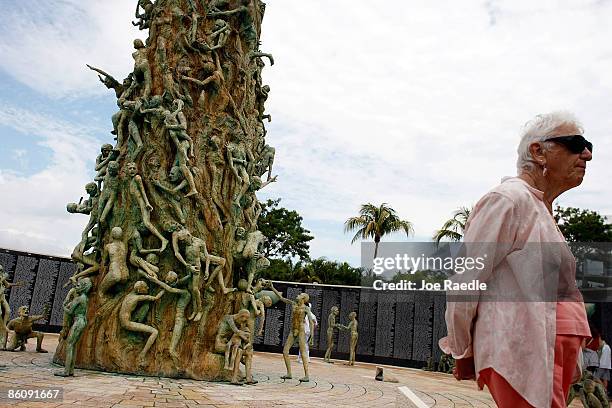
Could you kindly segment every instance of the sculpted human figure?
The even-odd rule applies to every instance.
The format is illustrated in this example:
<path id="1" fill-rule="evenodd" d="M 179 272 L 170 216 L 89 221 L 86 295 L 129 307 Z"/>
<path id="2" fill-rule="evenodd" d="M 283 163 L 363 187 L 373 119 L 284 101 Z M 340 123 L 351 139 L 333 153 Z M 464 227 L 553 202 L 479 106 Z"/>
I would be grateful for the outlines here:
<path id="1" fill-rule="evenodd" d="M 233 250 L 234 262 L 234 269 L 238 272 L 244 272 L 247 278 L 247 287 L 251 287 L 258 269 L 258 263 L 260 260 L 265 258 L 261 252 L 261 247 L 267 238 L 258 230 L 251 232 L 247 234 L 245 229 L 242 227 L 237 227 L 235 235 L 235 241 Z"/>
<path id="2" fill-rule="evenodd" d="M 240 33 L 249 46 L 249 50 L 254 50 L 257 45 L 258 37 L 255 27 L 253 14 L 255 11 L 250 9 L 254 8 L 252 0 L 240 0 L 238 8 L 222 11 L 213 11 L 208 13 L 208 17 L 215 17 L 237 15 L 240 26 Z"/>
<path id="3" fill-rule="evenodd" d="M 103 144 L 101 147 L 101 153 L 96 159 L 96 164 L 95 169 L 97 173 L 94 179 L 98 184 L 97 187 L 100 188 L 103 180 L 106 175 L 107 167 L 109 162 L 116 159 L 118 151 L 114 150 L 112 145 L 108 144 Z"/>
<path id="4" fill-rule="evenodd" d="M 136 7 L 135 16 L 138 21 L 132 23 L 133 26 L 137 26 L 141 30 L 150 28 L 150 21 L 152 17 L 154 9 L 154 5 L 151 0 L 138 0 Z M 139 11 L 142 7 L 142 12 Z"/>
<path id="5" fill-rule="evenodd" d="M 153 209 L 153 208 L 148 199 L 142 180 L 141 176 L 137 174 L 137 170 L 136 163 L 131 162 L 127 164 L 127 169 L 128 173 L 131 178 L 129 185 L 129 191 L 130 195 L 137 203 L 140 209 L 141 218 L 143 223 L 152 234 L 159 238 L 161 242 L 161 246 L 157 252 L 162 252 L 166 248 L 168 241 L 157 229 L 152 223 L 150 217 L 150 213 Z"/>
<path id="6" fill-rule="evenodd" d="M 256 335 L 259 336 L 263 335 L 263 332 L 265 324 L 265 309 L 272 306 L 272 300 L 269 296 L 265 295 L 258 299 L 251 295 L 251 301 L 253 306 L 254 312 L 254 318 L 261 317 L 259 330 L 258 330 Z"/>
<path id="7" fill-rule="evenodd" d="M 566 403 L 569 407 L 571 403 L 578 396 L 584 408 L 601 408 L 610 406 L 606 390 L 603 384 L 596 380 L 592 374 L 588 370 L 584 370 L 580 381 L 571 385 L 569 394 Z"/>
<path id="8" fill-rule="evenodd" d="M 184 225 L 186 221 L 186 213 L 181 205 L 180 200 L 183 195 L 181 192 L 185 187 L 188 187 L 188 183 L 178 166 L 173 166 L 170 171 L 168 178 L 170 185 L 165 184 L 156 179 L 151 182 L 157 187 L 168 194 L 168 199 L 180 223 Z"/>
<path id="9" fill-rule="evenodd" d="M 227 209 L 223 201 L 221 193 L 221 188 L 223 181 L 225 160 L 222 151 L 221 139 L 215 134 L 208 139 L 207 148 L 206 159 L 211 171 L 211 198 L 214 204 L 227 216 Z"/>
<path id="10" fill-rule="evenodd" d="M 263 148 L 258 161 L 256 175 L 263 176 L 267 171 L 267 180 L 270 181 L 272 177 L 272 168 L 275 156 L 275 148 L 270 146 L 266 144 Z"/>
<path id="11" fill-rule="evenodd" d="M 193 156 L 193 142 L 191 138 L 186 132 L 187 126 L 186 118 L 182 110 L 184 103 L 180 100 L 175 100 L 174 105 L 175 111 L 173 112 L 163 107 L 156 108 L 144 109 L 142 113 L 153 113 L 162 117 L 169 136 L 175 146 L 177 151 L 174 165 L 179 167 L 188 183 L 190 190 L 185 196 L 186 197 L 198 194 L 195 184 L 194 178 L 192 173 L 188 166 L 189 162 L 189 156 Z"/>
<path id="12" fill-rule="evenodd" d="M 158 268 L 159 259 L 157 255 L 153 253 L 150 253 L 146 255 L 145 259 L 144 259 L 137 255 L 136 249 L 132 249 L 130 256 L 130 263 L 138 268 L 138 272 L 142 272 L 149 276 L 157 278 L 157 274 L 159 273 L 159 266 Z"/>
<path id="13" fill-rule="evenodd" d="M 356 312 L 351 312 L 349 315 L 350 322 L 347 326 L 339 324 L 336 326 L 350 332 L 350 344 L 349 348 L 350 352 L 348 365 L 354 365 L 355 361 L 355 354 L 358 338 L 358 323 L 356 317 Z"/>
<path id="14" fill-rule="evenodd" d="M 125 90 L 129 88 L 132 82 L 132 74 L 128 75 L 123 81 L 123 83 L 121 83 L 112 76 L 104 71 L 98 68 L 92 66 L 88 64 L 85 64 L 88 68 L 98 73 L 98 77 L 101 82 L 109 89 L 114 89 L 117 99 L 121 96 Z"/>
<path id="15" fill-rule="evenodd" d="M 239 206 L 240 200 L 250 186 L 250 178 L 247 169 L 249 154 L 245 147 L 239 141 L 235 134 L 232 142 L 228 143 L 226 147 L 228 162 L 229 166 L 237 181 L 237 191 L 235 192 L 232 200 L 234 204 Z"/>
<path id="16" fill-rule="evenodd" d="M 328 363 L 334 363 L 330 360 L 334 345 L 334 329 L 339 327 L 336 323 L 336 318 L 339 314 L 338 306 L 333 306 L 330 311 L 328 318 L 327 335 L 327 349 L 325 354 L 324 361 Z"/>
<path id="17" fill-rule="evenodd" d="M 130 242 L 132 248 L 130 252 L 130 263 L 141 270 L 145 271 L 148 275 L 157 277 L 160 268 L 157 266 L 159 259 L 155 253 L 159 251 L 158 249 L 144 249 L 141 235 L 139 230 L 137 227 L 133 233 Z M 140 255 L 145 255 L 144 260 Z"/>
<path id="18" fill-rule="evenodd" d="M 231 31 L 229 24 L 225 21 L 221 19 L 216 19 L 214 27 L 213 32 L 209 34 L 207 40 L 205 41 L 201 38 L 197 40 L 199 47 L 205 51 L 213 51 L 222 48 L 226 43 L 228 38 Z"/>
<path id="19" fill-rule="evenodd" d="M 271 115 L 265 113 L 265 103 L 269 97 L 270 87 L 269 85 L 264 85 L 256 90 L 257 94 L 256 95 L 256 104 L 257 110 L 259 114 L 259 119 L 263 120 L 267 118 L 269 123 L 271 120 Z"/>
<path id="20" fill-rule="evenodd" d="M 8 275 L 4 271 L 3 265 L 0 265 L 0 346 L 3 350 L 6 346 L 8 332 L 6 327 L 9 321 L 11 309 L 5 295 L 5 290 L 14 287 L 21 286 L 25 283 L 23 282 L 12 283 L 8 281 Z"/>
<path id="21" fill-rule="evenodd" d="M 240 205 L 245 209 L 244 214 L 247 224 L 251 226 L 251 229 L 255 229 L 257 225 L 257 222 L 262 210 L 262 208 L 256 196 L 256 192 L 271 183 L 276 182 L 278 176 L 275 176 L 266 182 L 262 182 L 261 178 L 256 175 L 252 175 L 250 185 Z"/>
<path id="22" fill-rule="evenodd" d="M 265 322 L 265 307 L 272 307 L 272 301 L 270 297 L 266 295 L 256 298 L 254 295 L 254 288 L 249 288 L 246 279 L 239 279 L 235 293 L 236 301 L 234 309 L 245 309 L 249 311 L 250 315 L 248 322 L 248 327 L 251 334 L 251 342 L 253 342 L 256 335 L 258 336 L 262 335 Z M 255 330 L 255 322 L 257 317 L 261 317 L 260 326 L 257 332 Z"/>
<path id="23" fill-rule="evenodd" d="M 181 338 L 186 322 L 185 311 L 191 300 L 191 295 L 189 290 L 184 288 L 192 278 L 191 273 L 179 279 L 177 274 L 173 271 L 169 271 L 166 275 L 165 282 L 161 282 L 156 278 L 141 271 L 139 274 L 158 285 L 167 292 L 178 295 L 175 312 L 174 327 L 172 331 L 172 336 L 169 348 L 169 353 L 175 365 L 178 367 L 180 363 L 177 348 Z"/>
<path id="24" fill-rule="evenodd" d="M 225 315 L 219 323 L 217 334 L 215 340 L 215 352 L 225 355 L 225 366 L 232 370 L 232 375 L 231 384 L 238 385 L 243 385 L 239 380 L 240 372 L 240 362 L 244 359 L 246 380 L 246 384 L 256 384 L 252 377 L 252 345 L 250 341 L 251 335 L 248 330 L 247 323 L 250 315 L 249 311 L 245 309 L 241 309 L 238 313 L 231 315 Z M 232 355 L 232 347 L 235 352 L 231 361 L 230 358 Z M 231 353 L 228 353 L 228 345 Z"/>
<path id="25" fill-rule="evenodd" d="M 153 327 L 137 322 L 132 321 L 132 314 L 136 309 L 139 303 L 147 301 L 156 301 L 160 299 L 165 292 L 163 289 L 154 296 L 148 295 L 149 288 L 145 281 L 138 280 L 134 285 L 132 291 L 128 293 L 122 302 L 119 314 L 120 326 L 127 330 L 148 334 L 149 336 L 145 345 L 138 356 L 138 361 L 139 367 L 143 367 L 146 363 L 145 358 L 147 353 L 155 341 L 158 335 L 158 330 Z"/>
<path id="26" fill-rule="evenodd" d="M 107 271 L 99 285 L 98 292 L 102 298 L 106 297 L 110 289 L 119 283 L 127 282 L 129 275 L 129 270 L 127 264 L 127 245 L 122 241 L 123 235 L 123 230 L 119 227 L 114 227 L 111 231 L 111 242 L 105 245 L 102 255 L 102 265 L 106 265 L 108 259 Z"/>
<path id="27" fill-rule="evenodd" d="M 128 141 L 126 141 L 123 130 L 125 122 L 127 121 L 128 134 L 129 138 L 133 141 L 136 147 L 131 156 L 135 160 L 142 152 L 144 146 L 142 140 L 138 126 L 138 122 L 142 122 L 142 112 L 141 114 L 142 102 L 140 98 L 135 101 L 128 100 L 122 95 L 117 101 L 120 111 L 112 117 L 114 130 L 113 131 L 117 136 L 117 146 L 121 146 Z"/>
<path id="28" fill-rule="evenodd" d="M 8 329 L 14 332 L 6 349 L 9 351 L 14 351 L 18 348 L 22 351 L 26 350 L 27 339 L 32 338 L 37 338 L 37 344 L 36 351 L 40 353 L 47 353 L 47 351 L 41 348 L 45 333 L 31 330 L 34 322 L 47 318 L 50 310 L 49 305 L 45 304 L 42 315 L 29 316 L 29 307 L 25 306 L 18 307 L 18 317 L 9 321 L 7 325 Z"/>
<path id="29" fill-rule="evenodd" d="M 175 256 L 186 268 L 188 273 L 194 274 L 191 281 L 190 291 L 194 302 L 193 311 L 188 320 L 200 321 L 203 312 L 200 288 L 200 284 L 202 280 L 206 281 L 209 277 L 209 273 L 210 263 L 218 265 L 212 273 L 216 276 L 225 265 L 225 259 L 209 254 L 207 250 L 205 241 L 199 238 L 194 237 L 185 227 L 174 232 L 172 236 L 172 243 Z M 179 246 L 181 242 L 185 244 L 185 259 L 181 254 Z M 201 266 L 201 261 L 205 261 L 205 269 L 202 277 Z M 226 293 L 225 287 L 223 283 L 222 290 Z"/>
<path id="30" fill-rule="evenodd" d="M 107 169 L 107 173 L 104 180 L 104 187 L 100 194 L 98 204 L 99 224 L 105 224 L 106 219 L 113 209 L 116 201 L 119 189 L 119 180 L 118 176 L 119 172 L 119 163 L 116 161 L 112 161 L 108 163 Z"/>
<path id="31" fill-rule="evenodd" d="M 182 79 L 196 84 L 203 87 L 197 103 L 209 113 L 218 112 L 225 112 L 229 106 L 234 114 L 238 117 L 243 131 L 246 133 L 247 130 L 242 115 L 239 110 L 225 83 L 225 78 L 218 57 L 216 57 L 214 65 L 209 64 L 210 73 L 209 76 L 202 80 L 183 75 Z"/>
<path id="32" fill-rule="evenodd" d="M 286 379 L 292 379 L 291 366 L 289 358 L 289 351 L 297 339 L 300 353 L 305 356 L 306 352 L 305 318 L 308 318 L 310 327 L 314 327 L 314 322 L 310 316 L 309 309 L 305 304 L 309 299 L 309 295 L 305 293 L 298 294 L 295 301 L 285 298 L 272 285 L 271 288 L 281 301 L 292 306 L 291 330 L 286 340 L 283 351 L 283 356 L 287 372 L 288 373 L 280 378 Z M 299 379 L 300 382 L 309 382 L 309 361 L 305 357 L 302 361 L 304 372 L 304 377 Z M 310 345 L 314 344 L 312 336 L 310 340 Z"/>
<path id="33" fill-rule="evenodd" d="M 71 213 L 81 213 L 90 215 L 90 218 L 81 236 L 81 241 L 73 253 L 82 255 L 85 250 L 85 245 L 86 247 L 89 232 L 93 230 L 98 221 L 100 195 L 98 187 L 95 182 L 90 182 L 85 187 L 86 192 L 89 194 L 89 198 L 84 201 L 80 200 L 79 203 L 71 203 L 67 204 L 67 211 Z"/>
<path id="34" fill-rule="evenodd" d="M 65 377 L 74 375 L 74 365 L 76 357 L 76 346 L 87 324 L 87 315 L 88 295 L 93 285 L 89 278 L 84 278 L 78 281 L 77 285 L 73 288 L 74 294 L 69 291 L 63 304 L 64 314 L 64 326 L 62 330 L 62 336 L 66 341 L 66 350 L 64 366 L 64 370 L 59 372 L 53 373 L 57 376 L 61 376 Z"/>
<path id="35" fill-rule="evenodd" d="M 89 199 L 83 201 L 83 197 L 81 197 L 78 203 L 68 203 L 66 206 L 67 212 L 72 213 L 78 213 L 85 214 L 89 215 L 94 209 L 94 204 L 97 204 L 98 200 L 98 188 L 96 183 L 91 182 L 85 185 L 85 190 L 89 195 Z M 95 209 L 97 213 L 97 208 L 95 208 Z"/>
<path id="36" fill-rule="evenodd" d="M 72 260 L 78 264 L 77 272 L 69 278 L 69 282 L 64 285 L 64 287 L 68 286 L 70 283 L 75 284 L 79 278 L 96 274 L 99 270 L 100 266 L 97 260 L 98 254 L 98 244 L 99 240 L 98 227 L 93 227 L 91 230 L 91 235 L 86 236 L 74 249 L 71 255 Z"/>
<path id="37" fill-rule="evenodd" d="M 151 72 L 147 56 L 147 49 L 141 39 L 134 39 L 134 47 L 136 51 L 131 54 L 134 60 L 134 80 L 142 84 L 143 86 L 143 91 L 141 95 L 142 98 L 147 99 L 151 92 L 152 81 Z"/>

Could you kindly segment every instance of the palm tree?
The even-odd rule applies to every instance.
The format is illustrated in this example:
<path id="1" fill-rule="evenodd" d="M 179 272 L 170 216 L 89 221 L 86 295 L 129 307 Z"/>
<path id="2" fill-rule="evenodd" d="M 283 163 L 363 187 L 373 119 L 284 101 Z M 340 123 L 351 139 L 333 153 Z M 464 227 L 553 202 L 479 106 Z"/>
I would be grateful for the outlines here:
<path id="1" fill-rule="evenodd" d="M 375 243 L 374 258 L 377 257 L 379 242 L 384 235 L 394 232 L 400 231 L 404 231 L 407 236 L 414 233 L 412 223 L 408 221 L 400 219 L 393 208 L 384 203 L 378 207 L 370 203 L 361 206 L 358 216 L 349 218 L 345 223 L 345 232 L 357 231 L 350 243 L 353 243 L 360 239 L 368 239 L 373 238 Z"/>
<path id="2" fill-rule="evenodd" d="M 447 220 L 444 224 L 441 229 L 434 234 L 433 239 L 438 244 L 443 239 L 448 239 L 451 241 L 461 241 L 467 221 L 472 210 L 472 208 L 465 207 L 461 207 L 453 213 L 453 217 Z"/>

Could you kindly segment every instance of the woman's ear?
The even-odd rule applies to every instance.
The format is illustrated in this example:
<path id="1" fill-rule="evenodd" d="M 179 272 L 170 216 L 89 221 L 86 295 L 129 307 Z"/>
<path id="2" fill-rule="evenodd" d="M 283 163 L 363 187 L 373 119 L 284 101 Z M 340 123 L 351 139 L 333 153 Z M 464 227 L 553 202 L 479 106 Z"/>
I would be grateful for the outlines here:
<path id="1" fill-rule="evenodd" d="M 544 165 L 546 161 L 545 154 L 545 149 L 542 142 L 535 142 L 530 144 L 529 149 L 529 150 L 534 161 L 542 165 Z"/>

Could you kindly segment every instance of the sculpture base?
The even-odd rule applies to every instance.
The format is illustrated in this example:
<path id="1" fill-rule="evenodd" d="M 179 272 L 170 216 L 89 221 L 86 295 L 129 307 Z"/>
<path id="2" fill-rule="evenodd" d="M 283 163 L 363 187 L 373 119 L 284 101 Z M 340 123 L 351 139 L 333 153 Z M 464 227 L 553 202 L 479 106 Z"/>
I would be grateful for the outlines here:
<path id="1" fill-rule="evenodd" d="M 169 350 L 175 328 L 175 316 L 173 308 L 163 303 L 173 301 L 172 297 L 168 296 L 157 303 L 155 309 L 150 314 L 157 331 L 157 337 L 146 354 L 144 364 L 139 365 L 138 357 L 149 338 L 149 333 L 136 332 L 127 330 L 120 326 L 118 312 L 121 304 L 119 299 L 110 301 L 101 307 L 97 307 L 95 298 L 88 311 L 88 324 L 77 344 L 75 368 L 94 370 L 114 373 L 214 381 L 230 381 L 232 372 L 224 369 L 224 356 L 212 352 L 217 324 L 207 324 L 207 318 L 214 322 L 218 321 L 223 307 L 213 310 L 205 309 L 205 316 L 198 322 L 188 322 L 182 333 L 177 349 L 178 353 L 173 359 Z M 64 365 L 66 341 L 61 336 L 53 359 L 54 363 Z M 213 304 L 208 300 L 207 305 Z"/>
<path id="2" fill-rule="evenodd" d="M 230 382 L 232 371 L 224 369 L 224 356 L 212 353 L 206 353 L 199 361 L 197 365 L 197 371 L 192 367 L 184 369 L 162 370 L 155 372 L 148 370 L 142 369 L 112 366 L 113 367 L 104 367 L 99 364 L 75 363 L 75 368 L 130 375 L 175 378 L 182 378 L 207 381 L 217 381 Z M 66 343 L 61 342 L 53 358 L 53 363 L 64 366 L 64 344 Z"/>

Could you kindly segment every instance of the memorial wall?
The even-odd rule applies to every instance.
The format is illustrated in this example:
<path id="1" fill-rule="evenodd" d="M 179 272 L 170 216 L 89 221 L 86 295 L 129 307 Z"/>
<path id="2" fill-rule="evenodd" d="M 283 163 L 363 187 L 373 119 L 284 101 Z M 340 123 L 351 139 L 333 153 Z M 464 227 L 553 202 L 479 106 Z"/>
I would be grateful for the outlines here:
<path id="1" fill-rule="evenodd" d="M 431 355 L 437 360 L 441 353 L 436 342 L 446 334 L 444 319 L 445 297 L 441 292 L 404 292 L 376 291 L 370 288 L 276 282 L 274 286 L 288 298 L 293 299 L 301 292 L 309 293 L 312 310 L 320 324 L 315 332 L 311 355 L 323 356 L 327 347 L 326 333 L 328 316 L 333 306 L 338 306 L 340 313 L 335 322 L 347 325 L 349 312 L 356 311 L 359 324 L 359 339 L 357 347 L 357 361 L 363 361 L 415 367 L 423 367 Z M 64 286 L 76 268 L 70 258 L 64 258 L 0 249 L 0 262 L 9 276 L 11 282 L 24 282 L 23 286 L 13 287 L 6 292 L 11 309 L 11 318 L 16 316 L 17 308 L 22 305 L 29 306 L 33 314 L 41 313 L 45 303 L 52 307 L 49 321 L 44 320 L 37 328 L 49 332 L 60 332 L 62 319 L 62 302 L 69 288 Z M 264 335 L 256 338 L 255 345 L 256 350 L 281 353 L 284 340 L 290 329 L 291 307 L 279 301 L 266 311 Z M 335 334 L 336 347 L 331 359 L 347 359 L 349 350 L 349 332 L 337 330 Z M 297 347 L 293 347 L 292 353 L 297 353 Z"/>

